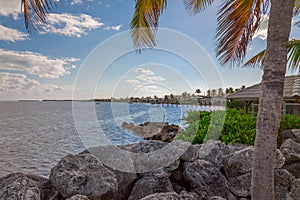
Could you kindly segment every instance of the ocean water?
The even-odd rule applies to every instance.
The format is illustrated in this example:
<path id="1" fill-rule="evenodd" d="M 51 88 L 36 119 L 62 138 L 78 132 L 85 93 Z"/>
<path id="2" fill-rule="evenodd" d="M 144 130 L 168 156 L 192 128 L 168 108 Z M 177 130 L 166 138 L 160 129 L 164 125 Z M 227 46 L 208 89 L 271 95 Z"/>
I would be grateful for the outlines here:
<path id="1" fill-rule="evenodd" d="M 18 102 L 0 102 L 0 177 L 13 172 L 32 173 L 48 177 L 51 169 L 60 159 L 68 154 L 78 153 L 84 150 L 88 147 L 103 145 L 104 141 L 117 145 L 133 143 L 143 140 L 136 136 L 131 132 L 121 127 L 122 122 L 132 122 L 136 124 L 152 121 L 165 121 L 171 123 L 177 124 L 183 127 L 185 122 L 181 119 L 190 110 L 207 110 L 211 109 L 207 107 L 191 106 L 168 106 L 145 104 L 112 103 L 104 102 L 97 103 L 93 102 L 75 102 L 73 106 L 71 101 L 22 101 Z M 89 115 L 88 108 L 95 114 L 95 120 Z M 76 116 L 74 119 L 74 110 L 76 110 Z M 76 119 L 80 118 L 79 123 Z"/>

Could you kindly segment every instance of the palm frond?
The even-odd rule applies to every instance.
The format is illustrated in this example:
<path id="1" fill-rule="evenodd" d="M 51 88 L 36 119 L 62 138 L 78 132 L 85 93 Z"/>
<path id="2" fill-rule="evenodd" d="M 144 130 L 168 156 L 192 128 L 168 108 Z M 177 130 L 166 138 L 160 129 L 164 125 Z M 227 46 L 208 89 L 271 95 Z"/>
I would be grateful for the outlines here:
<path id="1" fill-rule="evenodd" d="M 254 56 L 243 65 L 243 67 L 258 67 L 262 68 L 263 67 L 262 63 L 263 63 L 266 50 L 263 50 Z"/>
<path id="2" fill-rule="evenodd" d="M 136 0 L 135 10 L 133 18 L 131 22 L 131 34 L 133 39 L 134 47 L 140 50 L 146 47 L 152 47 L 156 44 L 155 41 L 155 33 L 157 29 L 158 25 L 158 22 L 159 18 L 167 4 L 167 0 Z"/>
<path id="3" fill-rule="evenodd" d="M 298 39 L 293 39 L 289 41 L 287 46 L 288 52 L 288 62 L 287 66 L 290 71 L 295 72 L 300 70 L 300 40 Z M 263 50 L 257 54 L 249 60 L 242 66 L 245 67 L 258 67 L 262 68 L 265 57 L 264 58 L 266 50 Z"/>
<path id="4" fill-rule="evenodd" d="M 294 72 L 298 71 L 299 73 L 300 67 L 299 65 L 300 61 L 300 40 L 298 39 L 293 39 L 289 41 L 288 45 L 287 49 L 288 47 L 288 69 Z"/>
<path id="5" fill-rule="evenodd" d="M 46 22 L 47 13 L 49 12 L 52 6 L 52 4 L 51 0 L 21 0 L 21 8 L 24 13 L 25 25 L 27 30 L 30 31 L 30 27 L 32 26 L 36 28 L 40 26 Z"/>
<path id="6" fill-rule="evenodd" d="M 221 7 L 218 12 L 218 20 L 216 36 L 217 42 L 217 56 L 222 64 L 225 64 L 231 62 L 241 61 L 244 59 L 247 49 L 247 47 L 253 36 L 260 24 L 261 19 L 261 15 L 267 12 L 268 8 L 268 1 L 260 0 L 226 0 Z"/>
<path id="7" fill-rule="evenodd" d="M 294 15 L 298 15 L 300 11 L 300 0 L 295 0 L 294 11 Z"/>
<path id="8" fill-rule="evenodd" d="M 186 10 L 190 11 L 194 14 L 196 14 L 201 11 L 204 10 L 214 2 L 214 0 L 183 0 Z"/>

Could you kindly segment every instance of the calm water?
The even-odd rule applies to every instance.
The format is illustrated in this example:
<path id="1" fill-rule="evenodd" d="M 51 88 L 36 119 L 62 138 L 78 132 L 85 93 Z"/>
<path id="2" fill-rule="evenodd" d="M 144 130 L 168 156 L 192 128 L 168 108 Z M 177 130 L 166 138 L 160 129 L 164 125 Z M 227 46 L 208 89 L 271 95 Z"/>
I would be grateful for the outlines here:
<path id="1" fill-rule="evenodd" d="M 137 123 L 135 124 L 151 121 L 165 121 L 183 126 L 182 116 L 192 109 L 198 109 L 203 110 L 208 108 L 189 106 L 175 106 L 163 107 L 159 105 L 143 104 L 110 103 L 76 102 L 77 108 L 76 113 L 80 115 L 85 125 L 86 132 L 78 131 L 73 119 L 72 102 L 0 102 L 0 177 L 12 172 L 34 173 L 44 176 L 48 176 L 52 167 L 63 157 L 70 153 L 77 153 L 84 150 L 87 147 L 101 145 L 104 135 L 114 144 L 118 145 L 132 143 L 142 140 L 131 132 L 121 128 L 122 121 Z M 96 117 L 96 123 L 89 119 L 86 110 L 87 106 L 92 107 Z"/>

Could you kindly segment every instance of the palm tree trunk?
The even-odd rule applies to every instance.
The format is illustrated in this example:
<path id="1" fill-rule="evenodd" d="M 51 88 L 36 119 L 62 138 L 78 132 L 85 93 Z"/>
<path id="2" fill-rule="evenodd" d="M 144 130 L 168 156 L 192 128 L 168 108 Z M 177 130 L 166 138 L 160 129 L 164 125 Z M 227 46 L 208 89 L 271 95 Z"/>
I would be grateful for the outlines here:
<path id="1" fill-rule="evenodd" d="M 264 65 L 264 73 L 262 80 L 259 102 L 259 111 L 257 120 L 256 131 L 255 147 L 252 174 L 252 199 L 257 200 L 271 200 L 275 199 L 274 188 L 274 179 L 275 153 L 277 145 L 277 139 L 278 129 L 280 124 L 281 108 L 283 97 L 284 80 L 285 76 L 287 60 L 287 47 L 291 26 L 293 8 L 295 0 L 271 0 L 271 9 L 269 18 L 268 39 Z"/>

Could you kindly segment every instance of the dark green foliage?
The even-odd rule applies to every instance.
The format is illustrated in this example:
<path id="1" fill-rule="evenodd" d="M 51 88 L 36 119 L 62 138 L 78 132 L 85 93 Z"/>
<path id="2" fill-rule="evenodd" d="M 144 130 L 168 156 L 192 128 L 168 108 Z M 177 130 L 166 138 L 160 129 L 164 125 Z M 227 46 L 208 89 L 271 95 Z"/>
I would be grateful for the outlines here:
<path id="1" fill-rule="evenodd" d="M 191 111 L 188 116 L 184 118 L 189 124 L 186 129 L 175 138 L 178 139 L 189 141 L 193 143 L 202 143 L 210 139 L 220 140 L 226 144 L 231 143 L 240 143 L 252 145 L 254 144 L 256 129 L 256 117 L 252 118 L 250 114 L 244 114 L 242 110 L 228 109 L 225 116 L 225 111 L 215 111 L 211 112 L 201 111 Z M 296 128 L 300 128 L 300 117 L 293 115 L 286 114 L 282 116 L 281 121 L 281 125 L 279 131 L 281 131 Z"/>

